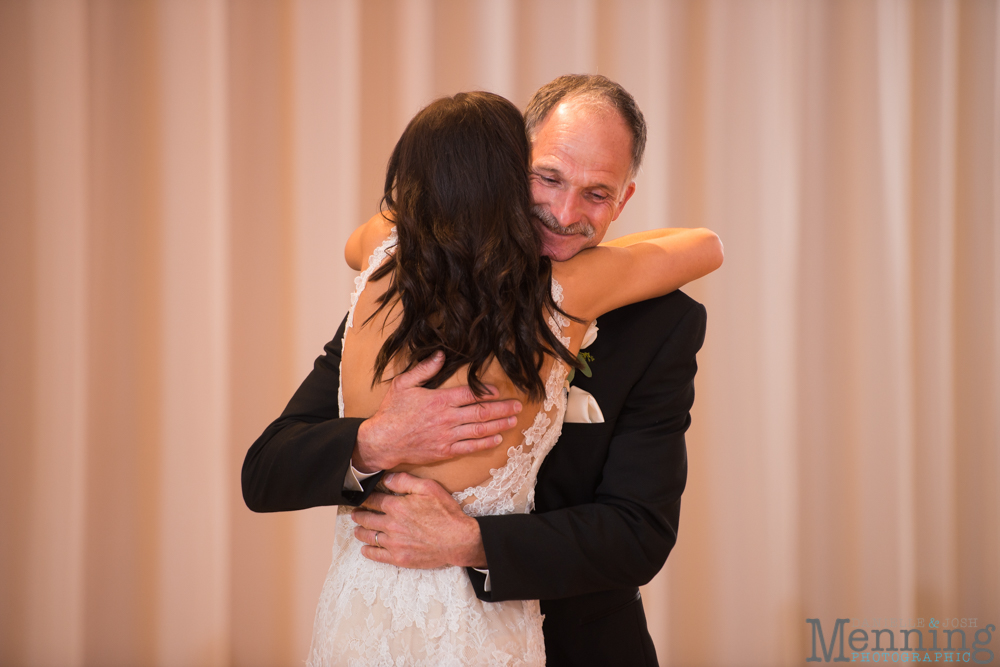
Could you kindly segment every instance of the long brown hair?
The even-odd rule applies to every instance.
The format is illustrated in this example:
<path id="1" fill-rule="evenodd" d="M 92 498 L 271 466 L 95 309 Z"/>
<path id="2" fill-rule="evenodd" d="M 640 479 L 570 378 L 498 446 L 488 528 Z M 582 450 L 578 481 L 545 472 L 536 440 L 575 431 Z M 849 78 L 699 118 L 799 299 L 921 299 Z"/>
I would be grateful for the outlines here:
<path id="1" fill-rule="evenodd" d="M 394 253 L 371 276 L 372 281 L 391 275 L 387 291 L 380 297 L 378 308 L 365 324 L 398 298 L 403 308 L 400 324 L 386 339 L 376 359 L 373 385 L 380 381 L 390 361 L 402 353 L 409 358 L 407 370 L 439 350 L 445 351 L 445 365 L 425 386 L 436 388 L 467 363 L 469 385 L 478 396 L 486 392 L 480 376 L 494 358 L 514 385 L 532 400 L 543 398 L 545 387 L 539 375 L 546 354 L 554 355 L 575 367 L 578 362 L 547 326 L 548 317 L 560 311 L 551 296 L 551 261 L 541 255 L 541 238 L 530 213 L 531 199 L 528 179 L 530 150 L 522 115 L 510 101 L 492 93 L 470 92 L 434 101 L 412 119 L 394 149 L 387 168 L 382 205 L 396 225 L 399 241 Z"/>

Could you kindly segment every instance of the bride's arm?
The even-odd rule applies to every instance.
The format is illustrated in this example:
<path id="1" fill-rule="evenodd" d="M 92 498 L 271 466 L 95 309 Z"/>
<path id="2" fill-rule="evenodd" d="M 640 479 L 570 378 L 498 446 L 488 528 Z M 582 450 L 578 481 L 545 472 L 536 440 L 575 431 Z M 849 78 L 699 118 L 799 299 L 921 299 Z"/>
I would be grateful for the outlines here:
<path id="1" fill-rule="evenodd" d="M 717 269 L 723 262 L 723 246 L 717 235 L 704 228 L 690 229 L 678 228 L 636 233 L 583 251 L 566 262 L 553 262 L 553 270 L 558 280 L 568 287 L 566 311 L 587 321 L 626 305 L 669 293 Z"/>
<path id="2" fill-rule="evenodd" d="M 627 247 L 645 241 L 651 241 L 664 238 L 669 236 L 689 234 L 694 233 L 705 236 L 709 235 L 718 237 L 711 230 L 703 229 L 675 228 L 661 228 L 651 230 L 633 233 L 614 239 L 603 241 L 599 246 L 612 247 Z"/>

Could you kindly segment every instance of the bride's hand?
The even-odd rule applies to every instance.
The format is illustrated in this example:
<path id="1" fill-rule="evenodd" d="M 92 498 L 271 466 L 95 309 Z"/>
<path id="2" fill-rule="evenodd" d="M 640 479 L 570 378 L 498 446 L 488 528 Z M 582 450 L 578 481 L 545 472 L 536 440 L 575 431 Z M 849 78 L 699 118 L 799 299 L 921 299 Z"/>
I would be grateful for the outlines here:
<path id="1" fill-rule="evenodd" d="M 366 544 L 362 549 L 362 554 L 369 559 L 406 568 L 427 569 L 450 565 L 485 568 L 486 562 L 478 522 L 464 513 L 459 505 L 446 490 L 436 482 L 403 473 L 386 475 L 382 483 L 396 495 L 373 493 L 365 502 L 363 506 L 352 513 L 352 519 L 359 525 L 355 530 L 355 537 Z"/>
<path id="2" fill-rule="evenodd" d="M 497 396 L 495 387 L 486 386 L 492 392 L 485 402 L 475 396 L 468 386 L 439 389 L 425 389 L 421 385 L 436 374 L 444 362 L 444 355 L 440 352 L 406 372 L 395 377 L 377 412 L 360 425 L 351 464 L 358 470 L 366 473 L 390 469 L 402 464 L 421 465 L 450 459 L 457 456 L 496 447 L 501 441 L 499 433 L 513 426 L 522 407 L 517 400 L 487 400 Z"/>

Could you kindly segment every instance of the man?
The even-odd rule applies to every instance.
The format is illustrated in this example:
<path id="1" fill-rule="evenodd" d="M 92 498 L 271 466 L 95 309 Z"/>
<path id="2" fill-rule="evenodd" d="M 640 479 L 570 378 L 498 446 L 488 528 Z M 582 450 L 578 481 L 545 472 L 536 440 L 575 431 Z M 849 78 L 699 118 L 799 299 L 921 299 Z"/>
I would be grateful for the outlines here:
<path id="1" fill-rule="evenodd" d="M 566 423 L 558 443 L 539 470 L 534 514 L 469 518 L 440 485 L 404 474 L 382 476 L 377 472 L 404 463 L 425 463 L 497 445 L 496 434 L 511 426 L 519 405 L 514 401 L 475 404 L 469 389 L 425 390 L 419 384 L 437 370 L 441 361 L 432 359 L 394 380 L 378 412 L 368 420 L 338 419 L 338 371 L 343 325 L 283 413 L 250 448 L 243 469 L 244 498 L 254 511 L 288 510 L 326 504 L 366 504 L 354 513 L 366 557 L 406 567 L 465 566 L 481 600 L 541 599 L 548 664 L 657 664 L 637 588 L 658 573 L 676 540 L 680 499 L 687 475 L 684 435 L 690 421 L 696 353 L 704 340 L 705 309 L 679 292 L 607 313 L 599 319 L 600 334 L 588 349 L 592 377 L 578 373 L 574 384 L 594 397 L 605 420 L 600 423 Z M 632 97 L 618 85 L 599 75 L 560 77 L 538 91 L 528 106 L 526 120 L 532 143 L 532 190 L 546 254 L 558 262 L 600 242 L 633 193 L 645 142 L 645 123 Z M 378 479 L 397 496 L 371 492 Z"/>

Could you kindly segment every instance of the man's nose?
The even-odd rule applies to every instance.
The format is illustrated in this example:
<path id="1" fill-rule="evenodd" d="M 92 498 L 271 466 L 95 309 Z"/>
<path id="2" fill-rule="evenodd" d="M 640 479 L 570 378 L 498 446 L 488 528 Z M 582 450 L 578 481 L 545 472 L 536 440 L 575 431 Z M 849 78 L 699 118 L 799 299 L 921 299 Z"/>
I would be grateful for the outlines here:
<path id="1" fill-rule="evenodd" d="M 578 197 L 572 193 L 560 193 L 550 204 L 550 211 L 557 220 L 562 228 L 566 228 L 580 221 L 582 216 L 582 213 Z"/>

